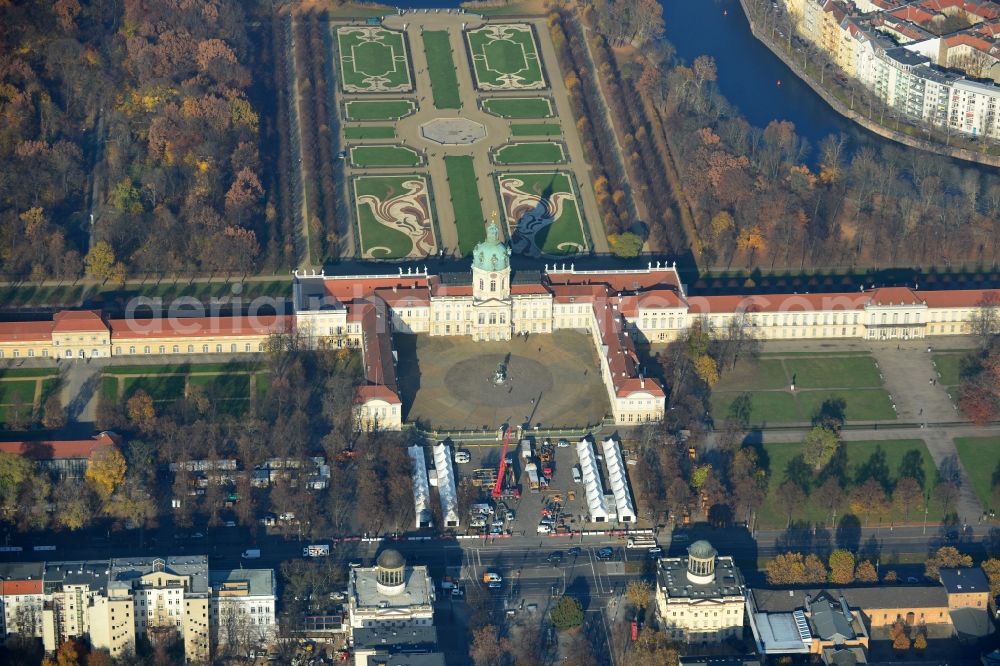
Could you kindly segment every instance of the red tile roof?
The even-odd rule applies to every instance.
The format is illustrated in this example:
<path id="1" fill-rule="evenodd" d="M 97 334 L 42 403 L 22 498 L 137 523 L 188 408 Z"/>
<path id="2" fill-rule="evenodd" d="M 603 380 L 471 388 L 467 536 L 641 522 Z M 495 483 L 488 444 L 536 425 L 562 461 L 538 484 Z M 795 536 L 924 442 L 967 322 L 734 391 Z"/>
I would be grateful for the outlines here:
<path id="1" fill-rule="evenodd" d="M 860 292 L 841 292 L 824 294 L 774 294 L 743 296 L 739 295 L 721 296 L 707 296 L 689 297 L 687 301 L 692 314 L 714 314 L 731 313 L 739 311 L 750 313 L 759 312 L 793 312 L 861 310 L 868 299 L 866 295 Z"/>
<path id="2" fill-rule="evenodd" d="M 43 581 L 40 579 L 36 580 L 0 580 L 0 595 L 4 596 L 21 595 L 41 595 L 43 592 Z"/>
<path id="3" fill-rule="evenodd" d="M 413 287 L 428 287 L 428 278 L 422 276 L 392 276 L 365 278 L 327 278 L 323 283 L 328 294 L 345 303 L 366 297 L 377 289 L 390 289 L 394 286 L 401 290 Z"/>
<path id="4" fill-rule="evenodd" d="M 397 382 L 391 336 L 386 303 L 376 296 L 368 300 L 351 302 L 349 313 L 360 318 L 362 326 L 362 352 L 366 384 L 355 389 L 354 397 L 355 403 L 363 403 L 372 398 L 382 399 L 393 404 L 401 404 L 397 390 Z"/>
<path id="5" fill-rule="evenodd" d="M 916 6 L 910 5 L 899 8 L 893 11 L 889 12 L 890 15 L 900 19 L 911 21 L 918 24 L 928 24 L 934 19 L 935 14 L 925 11 Z"/>
<path id="6" fill-rule="evenodd" d="M 679 289 L 680 285 L 676 271 L 671 268 L 654 268 L 648 270 L 613 272 L 588 272 L 584 271 L 564 272 L 558 271 L 545 273 L 544 277 L 551 285 L 568 284 L 595 284 L 606 285 L 612 290 L 617 292 L 645 290 L 655 287 L 673 287 Z"/>
<path id="7" fill-rule="evenodd" d="M 60 311 L 54 315 L 53 319 L 54 325 L 54 332 L 87 332 L 108 331 L 108 326 L 103 320 L 99 312 L 95 311 Z"/>
<path id="8" fill-rule="evenodd" d="M 403 288 L 394 290 L 390 288 L 381 288 L 374 290 L 374 294 L 381 298 L 387 303 L 392 306 L 411 307 L 425 307 L 430 305 L 430 292 L 429 288 L 423 287 L 416 288 Z"/>
<path id="9" fill-rule="evenodd" d="M 543 284 L 516 284 L 511 286 L 511 294 L 516 295 L 538 294 L 543 295 L 549 293 L 549 291 Z"/>
<path id="10" fill-rule="evenodd" d="M 54 325 L 52 321 L 33 322 L 4 322 L 0 323 L 0 342 L 36 342 L 51 341 L 51 336 Z"/>
<path id="11" fill-rule="evenodd" d="M 436 297 L 460 297 L 471 296 L 473 293 L 473 288 L 471 284 L 467 285 L 441 285 L 435 281 L 432 285 L 431 290 L 432 295 Z"/>
<path id="12" fill-rule="evenodd" d="M 0 442 L 0 452 L 17 455 L 37 460 L 72 459 L 87 459 L 97 450 L 104 449 L 117 444 L 118 440 L 117 436 L 107 432 L 103 432 L 90 439 L 84 440 L 47 440 L 24 442 L 26 441 Z"/>
<path id="13" fill-rule="evenodd" d="M 209 317 L 173 317 L 144 320 L 140 319 L 123 319 L 111 320 L 112 340 L 121 342 L 151 338 L 193 338 L 215 336 L 235 337 L 273 334 L 292 330 L 294 317 L 285 315 L 230 316 Z"/>
<path id="14" fill-rule="evenodd" d="M 397 394 L 384 385 L 362 385 L 355 388 L 354 398 L 356 404 L 364 404 L 371 400 L 382 400 L 390 404 L 401 405 L 401 400 Z"/>
<path id="15" fill-rule="evenodd" d="M 915 292 L 918 298 L 922 299 L 930 308 L 973 307 L 978 306 L 988 299 L 1000 303 L 1000 289 L 972 289 L 970 290 L 951 290 L 921 291 Z"/>
<path id="16" fill-rule="evenodd" d="M 882 287 L 866 293 L 868 294 L 868 303 L 875 305 L 921 305 L 923 301 L 913 290 L 907 287 Z"/>

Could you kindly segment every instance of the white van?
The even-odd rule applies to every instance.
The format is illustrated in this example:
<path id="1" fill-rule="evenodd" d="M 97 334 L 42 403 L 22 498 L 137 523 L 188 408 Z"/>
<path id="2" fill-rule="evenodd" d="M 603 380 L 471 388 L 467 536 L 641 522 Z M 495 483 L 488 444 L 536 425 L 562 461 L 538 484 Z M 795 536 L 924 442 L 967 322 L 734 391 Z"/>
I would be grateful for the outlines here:
<path id="1" fill-rule="evenodd" d="M 552 525 L 548 523 L 540 523 L 537 527 L 537 534 L 548 534 L 552 532 Z"/>
<path id="2" fill-rule="evenodd" d="M 582 473 L 579 465 L 574 465 L 572 468 L 572 477 L 574 483 L 582 483 Z"/>

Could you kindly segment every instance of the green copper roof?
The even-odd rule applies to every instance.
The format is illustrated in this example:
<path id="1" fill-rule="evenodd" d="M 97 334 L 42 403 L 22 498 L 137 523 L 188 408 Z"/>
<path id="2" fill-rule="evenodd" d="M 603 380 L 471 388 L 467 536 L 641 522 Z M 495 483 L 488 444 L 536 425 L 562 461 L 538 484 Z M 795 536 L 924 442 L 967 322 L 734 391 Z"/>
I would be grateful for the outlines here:
<path id="1" fill-rule="evenodd" d="M 499 240 L 499 229 L 496 223 L 492 222 L 487 229 L 487 238 L 476 246 L 473 252 L 473 266 L 483 271 L 498 271 L 508 269 L 510 249 Z"/>

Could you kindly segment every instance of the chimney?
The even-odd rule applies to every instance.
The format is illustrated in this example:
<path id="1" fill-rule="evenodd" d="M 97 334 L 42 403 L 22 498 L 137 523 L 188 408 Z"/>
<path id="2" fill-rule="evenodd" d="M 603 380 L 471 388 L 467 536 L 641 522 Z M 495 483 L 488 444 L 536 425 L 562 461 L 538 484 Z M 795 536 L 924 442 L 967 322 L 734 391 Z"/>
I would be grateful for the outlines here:
<path id="1" fill-rule="evenodd" d="M 394 284 L 392 288 L 393 293 L 397 293 L 398 289 L 398 286 Z"/>

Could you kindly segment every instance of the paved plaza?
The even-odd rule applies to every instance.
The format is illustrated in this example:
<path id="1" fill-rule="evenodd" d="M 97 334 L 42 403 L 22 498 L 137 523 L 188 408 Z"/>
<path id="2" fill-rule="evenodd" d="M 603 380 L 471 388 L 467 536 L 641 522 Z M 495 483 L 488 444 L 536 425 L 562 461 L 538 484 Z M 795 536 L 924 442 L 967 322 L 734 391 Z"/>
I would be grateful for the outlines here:
<path id="1" fill-rule="evenodd" d="M 577 331 L 558 331 L 550 335 L 539 334 L 506 342 L 477 342 L 465 337 L 397 336 L 395 343 L 399 356 L 399 381 L 405 420 L 443 429 L 494 428 L 505 422 L 540 424 L 544 427 L 583 426 L 599 422 L 609 411 L 609 403 L 600 375 L 597 356 L 590 337 Z M 497 386 L 493 381 L 498 363 L 506 363 L 507 381 Z"/>

